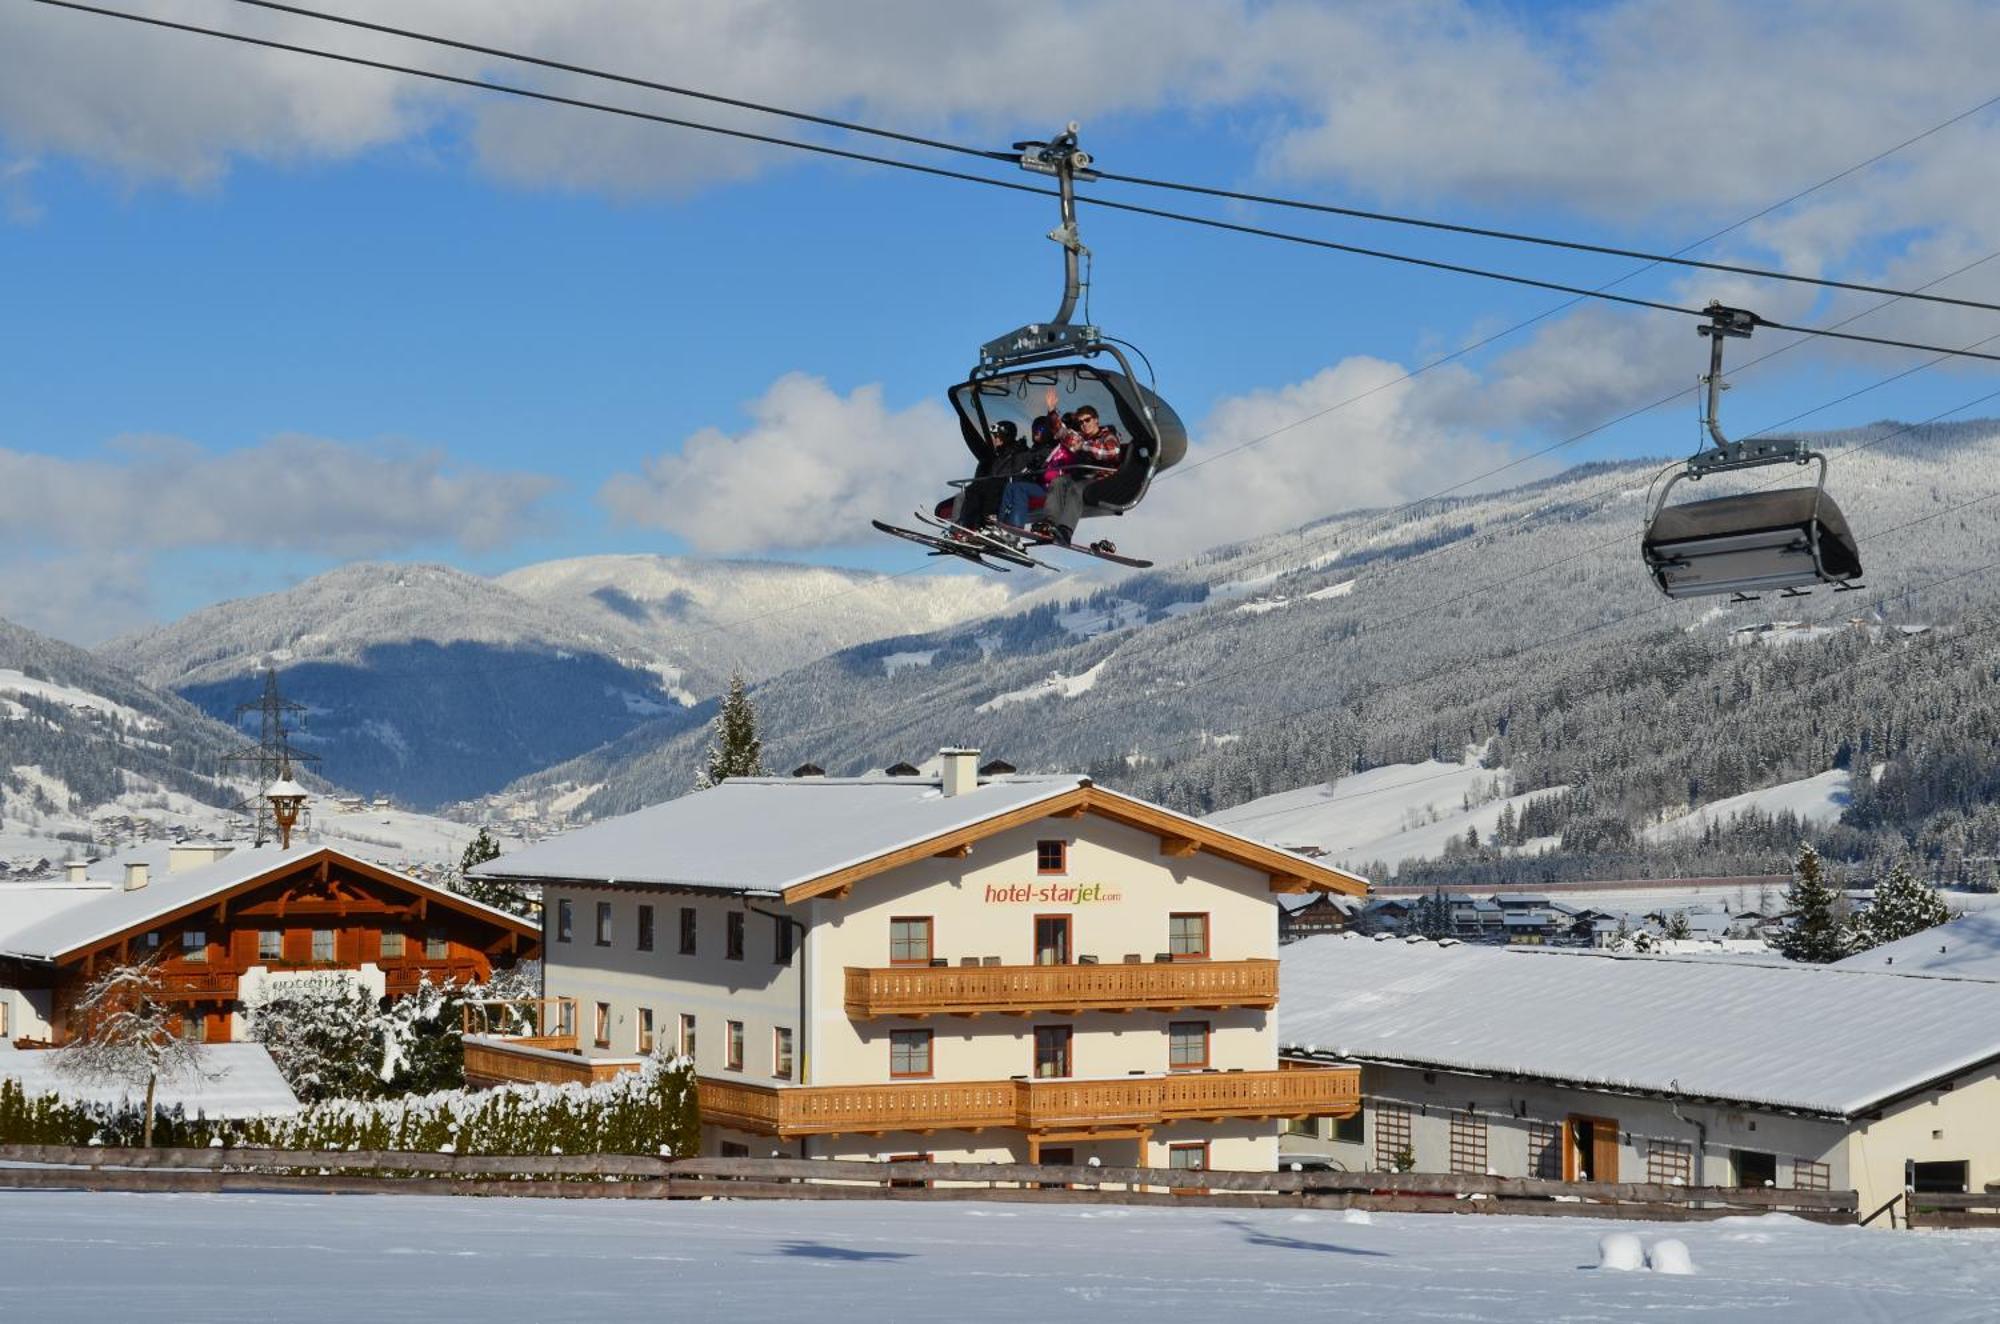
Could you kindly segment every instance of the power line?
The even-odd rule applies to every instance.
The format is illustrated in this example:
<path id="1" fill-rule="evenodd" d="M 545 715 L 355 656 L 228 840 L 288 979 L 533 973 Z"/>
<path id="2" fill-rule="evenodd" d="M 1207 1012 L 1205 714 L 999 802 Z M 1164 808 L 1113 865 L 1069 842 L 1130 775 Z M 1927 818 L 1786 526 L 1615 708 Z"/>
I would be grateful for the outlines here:
<path id="1" fill-rule="evenodd" d="M 775 146 L 1039 196 L 1055 196 L 1049 190 L 1005 180 L 821 144 L 743 130 L 501 83 L 404 65 L 67 0 L 33 0 L 38 4 L 394 73 Z M 1077 200 L 1095 207 L 1427 269 L 1704 319 L 1709 316 L 1703 309 L 1412 255 L 1110 199 L 1089 197 Z M 1760 318 L 1760 326 L 1805 335 L 2000 362 L 2000 354 L 1955 351 L 1928 344 L 1789 324 Z"/>
<path id="2" fill-rule="evenodd" d="M 1413 216 L 1354 208 L 1100 170 L 1095 172 L 1103 180 L 1172 191 L 1566 250 L 1640 259 L 1651 265 L 1673 265 L 1855 292 L 1887 294 L 1988 311 L 2000 311 L 2000 305 L 1977 300 L 1909 293 L 1873 285 L 1807 276 L 1785 271 L 1685 258 L 1685 249 L 1665 254 Z M 952 153 L 1012 164 L 1018 158 L 1011 154 L 648 79 L 503 48 L 268 0 L 235 0 L 244 5 L 694 99 Z M 1883 152 L 1885 156 L 2000 102 L 1997 95 Z M 1833 178 L 1872 163 L 1878 156 Z"/>

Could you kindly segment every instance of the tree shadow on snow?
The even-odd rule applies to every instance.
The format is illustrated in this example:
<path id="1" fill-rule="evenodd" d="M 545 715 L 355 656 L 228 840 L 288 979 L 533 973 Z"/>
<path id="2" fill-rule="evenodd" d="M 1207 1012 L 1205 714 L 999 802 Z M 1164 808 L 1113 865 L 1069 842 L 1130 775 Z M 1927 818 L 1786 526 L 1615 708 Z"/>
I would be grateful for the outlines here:
<path id="1" fill-rule="evenodd" d="M 855 1262 L 892 1261 L 913 1258 L 911 1253 L 888 1251 L 874 1251 L 827 1245 L 819 1242 L 792 1241 L 779 1244 L 777 1253 L 785 1256 Z"/>
<path id="2" fill-rule="evenodd" d="M 1270 1232 L 1239 1220 L 1226 1220 L 1225 1224 L 1242 1232 L 1248 1244 L 1275 1248 L 1382 1258 L 1392 1257 L 1386 1252 L 1363 1249 L 1326 1242 L 1312 1241 Z"/>

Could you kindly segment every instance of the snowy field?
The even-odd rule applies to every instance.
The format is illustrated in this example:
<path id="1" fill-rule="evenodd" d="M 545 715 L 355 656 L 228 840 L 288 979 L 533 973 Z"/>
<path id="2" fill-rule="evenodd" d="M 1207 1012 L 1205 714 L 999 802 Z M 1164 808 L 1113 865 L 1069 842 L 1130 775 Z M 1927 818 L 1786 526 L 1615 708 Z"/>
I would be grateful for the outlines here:
<path id="1" fill-rule="evenodd" d="M 0 1194 L 0 1318 L 39 1321 L 438 1321 L 881 1320 L 982 1321 L 1341 1320 L 1583 1321 L 1622 1318 L 1788 1321 L 1990 1321 L 2000 1289 L 2000 1242 L 1990 1233 L 1902 1233 L 1812 1225 L 1780 1216 L 1664 1226 L 1558 1219 L 1379 1214 L 1364 1223 L 1330 1212 L 799 1203 L 679 1204 L 365 1197 L 23 1193 Z M 1615 1231 L 1682 1239 L 1693 1253 L 1693 1277 L 1596 1269 L 1598 1237 Z"/>

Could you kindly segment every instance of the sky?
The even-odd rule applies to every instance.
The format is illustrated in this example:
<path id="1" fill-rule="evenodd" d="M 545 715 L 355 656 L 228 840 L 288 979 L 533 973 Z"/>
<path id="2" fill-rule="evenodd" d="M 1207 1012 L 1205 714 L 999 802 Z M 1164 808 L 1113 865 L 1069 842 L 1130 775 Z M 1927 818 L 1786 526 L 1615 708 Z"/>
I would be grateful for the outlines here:
<path id="1" fill-rule="evenodd" d="M 551 558 L 630 552 L 755 557 L 907 571 L 911 552 L 867 527 L 934 501 L 967 458 L 943 400 L 988 337 L 1054 312 L 1060 277 L 1050 201 L 13 1 L 0 3 L 0 616 L 87 646 L 219 599 L 274 590 L 353 559 L 439 560 L 484 574 Z M 1021 0 L 1007 7 L 759 0 L 323 0 L 325 10 L 983 147 L 1052 134 L 1073 118 L 1105 169 L 1667 252 L 1706 238 L 1698 256 L 1906 289 L 1951 275 L 1935 292 L 2000 302 L 2000 105 L 1936 128 L 1999 93 L 2000 10 L 1974 0 L 1880 3 L 1337 4 L 1284 0 Z M 1694 320 L 1085 207 L 1094 321 L 1143 347 L 1193 437 L 1189 456 L 1116 531 L 1123 548 L 1164 561 L 1350 509 L 1525 481 L 1585 459 L 1686 454 L 1696 443 L 1692 391 L 1706 357 Z M 1724 417 L 1734 432 L 1932 417 L 2000 388 L 1995 365 L 1851 345 L 1764 332 L 1731 359 L 1786 352 L 1733 378 Z M 1019 171 L 214 0 L 106 0 L 116 8 L 1036 183 Z M 1089 193 L 1594 288 L 1643 264 L 1099 183 Z M 1831 325 L 1882 300 L 1718 273 L 1652 268 L 1619 290 L 1695 306 L 1717 298 L 1796 324 Z M 2000 332 L 1994 314 L 1904 302 L 1866 313 L 1850 330 L 1962 347 Z M 1812 186 L 1932 128 L 1876 164 Z M 1614 422 L 1677 389 L 1669 406 Z"/>

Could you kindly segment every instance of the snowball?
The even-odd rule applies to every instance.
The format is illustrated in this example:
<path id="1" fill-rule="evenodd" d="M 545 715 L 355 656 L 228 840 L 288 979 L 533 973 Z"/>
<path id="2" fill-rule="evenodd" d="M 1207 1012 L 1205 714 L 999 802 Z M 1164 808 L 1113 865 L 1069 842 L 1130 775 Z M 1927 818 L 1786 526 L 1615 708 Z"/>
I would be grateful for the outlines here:
<path id="1" fill-rule="evenodd" d="M 1638 1236 L 1628 1232 L 1615 1232 L 1601 1236 L 1598 1243 L 1599 1269 L 1622 1272 L 1642 1270 L 1645 1264 L 1642 1244 Z"/>
<path id="2" fill-rule="evenodd" d="M 1373 1221 L 1370 1211 L 1359 1209 L 1350 1209 L 1345 1211 L 1343 1222 L 1352 1225 L 1371 1225 Z"/>
<path id="3" fill-rule="evenodd" d="M 212 1149 L 219 1149 L 224 1147 L 224 1143 L 220 1136 L 214 1136 L 208 1143 L 208 1147 Z"/>
<path id="4" fill-rule="evenodd" d="M 1687 1245 L 1679 1239 L 1668 1238 L 1656 1242 L 1650 1249 L 1648 1260 L 1653 1272 L 1672 1275 L 1692 1275 L 1695 1271 Z"/>
<path id="5" fill-rule="evenodd" d="M 1101 1159 L 1096 1156 L 1089 1156 L 1086 1161 L 1087 1166 L 1094 1167 L 1101 1167 Z"/>

